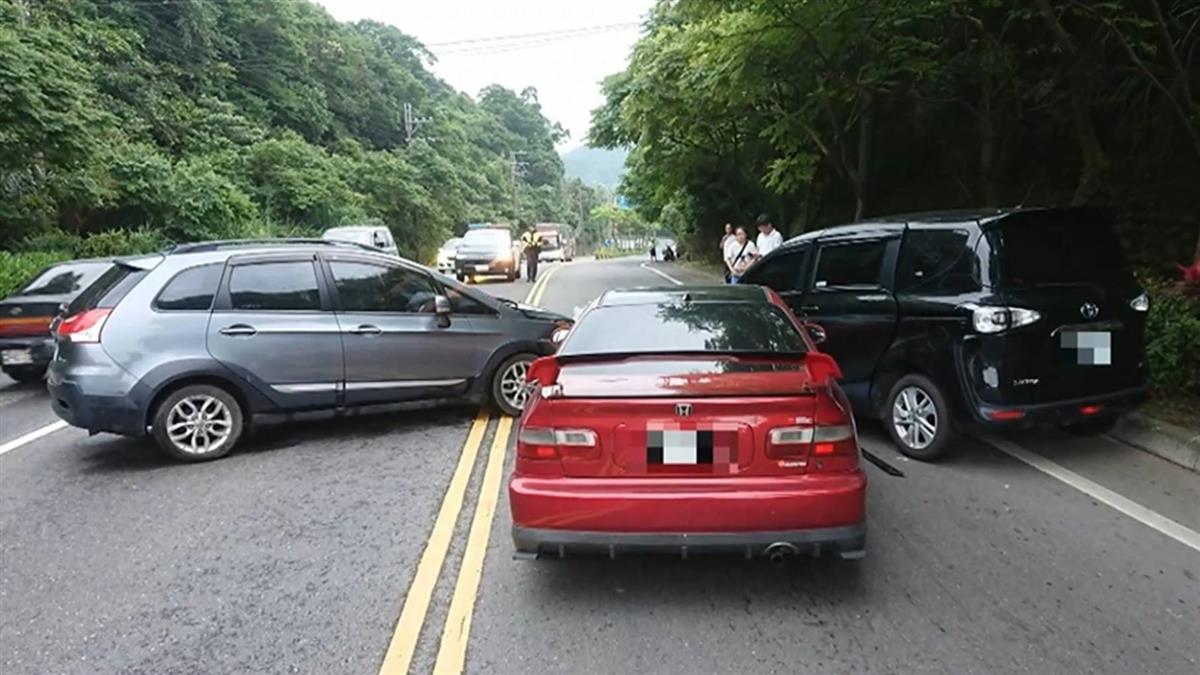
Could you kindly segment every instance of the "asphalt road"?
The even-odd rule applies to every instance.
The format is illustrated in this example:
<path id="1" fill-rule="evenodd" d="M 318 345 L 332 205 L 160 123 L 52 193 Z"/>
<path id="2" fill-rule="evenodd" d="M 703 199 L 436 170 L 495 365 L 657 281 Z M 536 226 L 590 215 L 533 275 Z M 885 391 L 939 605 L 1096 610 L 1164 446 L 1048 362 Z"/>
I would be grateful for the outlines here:
<path id="1" fill-rule="evenodd" d="M 1200 550 L 1162 532 L 1173 522 L 1186 537 L 1200 530 L 1200 476 L 1106 438 L 1080 440 L 1049 432 L 1008 436 L 996 443 L 1041 465 L 1039 469 L 987 443 L 964 438 L 955 456 L 934 466 L 902 460 L 872 425 L 865 425 L 863 445 L 905 473 L 895 478 L 869 465 L 869 553 L 861 564 L 800 559 L 780 568 L 738 558 L 639 558 L 514 561 L 503 481 L 511 467 L 512 449 L 491 443 L 508 431 L 492 417 L 482 438 L 467 438 L 477 410 L 459 406 L 270 427 L 258 432 L 242 450 L 217 463 L 174 465 L 145 443 L 63 428 L 13 448 L 12 441 L 56 421 L 41 390 L 1 380 L 0 399 L 0 673 L 374 673 L 397 664 L 388 646 L 411 641 L 411 672 L 453 671 L 460 657 L 469 672 L 659 673 L 736 672 L 1017 672 L 1194 673 L 1200 671 Z M 544 267 L 540 304 L 568 313 L 609 287 L 669 283 L 631 259 Z M 488 292 L 525 300 L 531 283 L 483 285 Z M 654 268 L 690 283 L 704 278 L 671 264 Z M 401 610 L 422 629 L 396 634 Z M 423 592 L 430 594 L 427 611 L 414 610 Z M 465 447 L 477 454 L 458 470 Z"/>

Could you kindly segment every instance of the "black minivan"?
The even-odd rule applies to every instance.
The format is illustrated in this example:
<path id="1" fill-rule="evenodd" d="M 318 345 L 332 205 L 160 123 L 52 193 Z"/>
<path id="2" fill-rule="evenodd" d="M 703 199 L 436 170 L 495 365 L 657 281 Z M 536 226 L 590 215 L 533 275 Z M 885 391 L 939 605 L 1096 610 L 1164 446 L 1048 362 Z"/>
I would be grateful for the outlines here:
<path id="1" fill-rule="evenodd" d="M 806 233 L 767 255 L 747 273 L 742 281 L 774 288 L 823 341 L 822 349 L 836 358 L 844 373 L 843 386 L 858 414 L 880 418 L 902 452 L 917 459 L 931 460 L 945 453 L 954 429 L 967 425 L 1005 427 L 1047 424 L 1078 434 L 1101 433 L 1111 428 L 1118 416 L 1146 400 L 1148 374 L 1143 346 L 1149 299 L 1132 274 L 1106 212 L 1082 208 L 1023 208 L 904 215 Z"/>

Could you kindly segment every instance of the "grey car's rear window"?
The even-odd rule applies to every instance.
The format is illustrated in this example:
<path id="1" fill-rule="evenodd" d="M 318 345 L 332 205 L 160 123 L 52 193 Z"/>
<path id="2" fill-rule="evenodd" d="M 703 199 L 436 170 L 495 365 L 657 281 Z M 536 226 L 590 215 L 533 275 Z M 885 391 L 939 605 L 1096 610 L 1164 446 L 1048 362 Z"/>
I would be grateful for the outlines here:
<path id="1" fill-rule="evenodd" d="M 229 286 L 229 291 L 232 307 L 237 310 L 267 311 L 274 310 L 320 310 L 319 290 L 313 264 L 308 261 L 288 261 L 239 265 L 232 268 Z"/>
<path id="2" fill-rule="evenodd" d="M 804 353 L 807 347 L 794 324 L 781 308 L 767 302 L 683 302 L 676 304 L 629 305 L 600 307 L 586 314 L 559 352 L 563 356 L 591 354 L 712 352 L 717 353 Z"/>

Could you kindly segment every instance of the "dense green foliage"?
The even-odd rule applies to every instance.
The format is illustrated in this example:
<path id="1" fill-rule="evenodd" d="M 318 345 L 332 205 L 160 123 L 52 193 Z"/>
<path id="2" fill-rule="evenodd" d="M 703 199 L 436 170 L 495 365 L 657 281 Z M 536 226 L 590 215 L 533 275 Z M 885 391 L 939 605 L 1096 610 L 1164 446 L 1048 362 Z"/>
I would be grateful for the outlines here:
<path id="1" fill-rule="evenodd" d="M 1164 274 L 1192 258 L 1200 244 L 1196 210 L 1200 171 L 1200 5 L 1193 0 L 905 0 L 878 2 L 841 0 L 660 0 L 626 70 L 605 80 L 606 104 L 593 114 L 592 143 L 632 149 L 623 189 L 651 221 L 669 208 L 684 216 L 679 220 L 706 242 L 716 238 L 724 221 L 746 221 L 759 211 L 771 212 L 787 233 L 883 214 L 958 207 L 1079 203 L 1114 205 L 1123 215 L 1124 233 L 1140 263 Z"/>
<path id="2" fill-rule="evenodd" d="M 1200 297 L 1189 296 L 1181 292 L 1177 284 L 1151 281 L 1147 283 L 1152 300 L 1151 309 L 1147 324 L 1147 357 L 1156 387 L 1167 392 L 1185 392 L 1193 396 L 1200 394 L 1200 309 Z"/>
<path id="3" fill-rule="evenodd" d="M 368 21 L 351 24 L 336 23 L 320 6 L 301 0 L 174 0 L 163 3 L 123 0 L 0 0 L 0 248 L 46 250 L 46 237 L 144 229 L 165 241 L 320 232 L 330 226 L 379 221 L 391 227 L 404 254 L 426 260 L 446 237 L 474 221 L 578 221 L 602 198 L 593 189 L 563 181 L 563 165 L 553 147 L 564 132 L 542 116 L 536 92 L 487 87 L 474 101 L 434 77 L 427 68 L 433 57 L 416 41 L 393 27 Z M 410 140 L 405 123 L 405 104 L 422 122 Z M 73 253 L 80 245 L 60 242 L 53 249 Z"/>

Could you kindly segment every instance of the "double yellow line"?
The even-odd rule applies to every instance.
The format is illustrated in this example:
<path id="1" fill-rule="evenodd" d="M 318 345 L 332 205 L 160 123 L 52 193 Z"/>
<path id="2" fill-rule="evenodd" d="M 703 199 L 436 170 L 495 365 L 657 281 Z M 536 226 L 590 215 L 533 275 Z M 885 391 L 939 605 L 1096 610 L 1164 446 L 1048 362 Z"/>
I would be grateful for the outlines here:
<path id="1" fill-rule="evenodd" d="M 409 671 L 435 588 L 452 540 L 454 528 L 461 512 L 471 474 L 490 419 L 488 411 L 480 411 L 474 419 L 411 584 L 380 670 L 380 675 L 403 675 Z M 478 499 L 467 539 L 466 548 L 441 637 L 434 669 L 435 673 L 461 673 L 464 668 L 472 617 L 499 493 L 506 452 L 512 424 L 512 418 L 500 417 L 493 438 Z M 559 267 L 548 269 L 532 287 L 526 298 L 528 305 L 540 302 L 549 279 Z"/>

